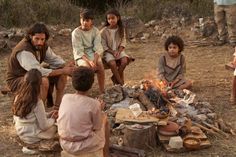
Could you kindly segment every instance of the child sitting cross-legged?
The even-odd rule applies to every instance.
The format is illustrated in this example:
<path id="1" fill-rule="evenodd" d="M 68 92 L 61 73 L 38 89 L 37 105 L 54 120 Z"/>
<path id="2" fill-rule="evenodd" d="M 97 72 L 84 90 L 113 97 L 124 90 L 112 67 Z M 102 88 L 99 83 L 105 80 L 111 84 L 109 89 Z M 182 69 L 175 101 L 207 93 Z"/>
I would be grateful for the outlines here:
<path id="1" fill-rule="evenodd" d="M 165 47 L 166 53 L 163 54 L 159 59 L 157 71 L 158 71 L 158 79 L 162 81 L 171 88 L 188 89 L 192 86 L 192 82 L 190 80 L 186 80 L 184 76 L 186 69 L 186 65 L 185 58 L 183 54 L 181 54 L 184 48 L 184 43 L 182 39 L 180 37 L 176 36 L 169 36 L 165 42 Z"/>
<path id="2" fill-rule="evenodd" d="M 59 116 L 57 120 L 58 127 L 58 131 L 60 138 L 60 143 L 63 150 L 61 153 L 61 157 L 108 157 L 108 149 L 109 129 L 107 120 L 106 116 L 101 112 L 104 107 L 104 103 L 100 100 L 95 99 L 88 96 L 88 90 L 92 87 L 94 80 L 94 70 L 89 67 L 80 66 L 73 72 L 72 77 L 72 84 L 77 93 L 71 94 L 64 94 L 62 101 L 59 111 Z"/>
<path id="3" fill-rule="evenodd" d="M 42 80 L 42 74 L 36 69 L 31 69 L 25 74 L 23 82 L 15 98 L 12 107 L 13 115 L 15 126 L 16 132 L 20 139 L 22 141 L 27 144 L 33 144 L 38 142 L 42 140 L 43 139 L 53 139 L 56 133 L 57 129 L 55 125 L 55 120 L 57 117 L 56 113 L 55 116 L 51 118 L 47 118 L 47 115 L 45 111 L 44 104 L 41 98 L 40 97 L 40 87 Z"/>

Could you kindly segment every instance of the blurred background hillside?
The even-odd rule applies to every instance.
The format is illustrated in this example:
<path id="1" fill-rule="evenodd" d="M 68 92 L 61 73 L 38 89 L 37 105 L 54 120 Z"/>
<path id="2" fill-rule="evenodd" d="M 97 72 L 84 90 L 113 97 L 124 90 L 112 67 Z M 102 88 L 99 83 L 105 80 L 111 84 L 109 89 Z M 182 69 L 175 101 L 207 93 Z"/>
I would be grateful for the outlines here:
<path id="1" fill-rule="evenodd" d="M 101 22 L 103 19 L 105 11 L 110 8 L 115 8 L 119 10 L 122 15 L 129 16 L 139 17 L 142 21 L 146 22 L 152 19 L 158 19 L 176 17 L 198 17 L 213 16 L 213 0 L 98 0 L 38 0 L 40 1 L 32 0 L 0 0 L 0 26 L 8 28 L 13 27 L 22 27 L 27 26 L 37 21 L 41 21 L 53 25 L 58 24 L 73 25 L 77 25 L 79 22 L 79 10 L 84 7 L 88 8 L 92 8 L 96 14 L 96 18 L 95 22 Z"/>

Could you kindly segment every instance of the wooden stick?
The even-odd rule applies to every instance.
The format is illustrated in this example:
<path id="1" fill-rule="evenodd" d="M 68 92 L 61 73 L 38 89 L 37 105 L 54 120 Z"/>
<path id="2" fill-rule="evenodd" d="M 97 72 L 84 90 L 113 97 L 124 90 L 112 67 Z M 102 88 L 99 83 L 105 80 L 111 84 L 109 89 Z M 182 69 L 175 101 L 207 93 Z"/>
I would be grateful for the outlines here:
<path id="1" fill-rule="evenodd" d="M 229 135 L 221 130 L 210 124 L 206 122 L 202 122 L 203 124 L 215 131 L 222 135 L 228 139 L 229 137 Z"/>
<path id="2" fill-rule="evenodd" d="M 219 129 L 227 133 L 230 133 L 230 128 L 226 126 L 222 118 L 220 118 L 217 120 L 218 126 L 219 124 Z"/>
<path id="3" fill-rule="evenodd" d="M 144 150 L 136 149 L 138 148 L 132 148 L 124 146 L 120 146 L 115 144 L 112 144 L 110 147 L 110 149 L 114 149 L 119 151 L 126 152 L 131 154 L 135 154 L 139 156 L 140 157 L 145 157 L 146 155 Z"/>
<path id="4" fill-rule="evenodd" d="M 207 132 L 217 136 L 218 137 L 222 138 L 222 135 L 214 131 L 213 130 L 203 126 L 204 125 L 199 124 L 195 122 L 192 122 L 192 124 L 202 129 L 203 130 L 207 131 Z"/>
<path id="5" fill-rule="evenodd" d="M 138 99 L 142 104 L 142 105 L 146 107 L 147 110 L 153 110 L 151 109 L 155 108 L 155 106 L 148 98 L 143 92 L 141 92 L 138 97 Z"/>

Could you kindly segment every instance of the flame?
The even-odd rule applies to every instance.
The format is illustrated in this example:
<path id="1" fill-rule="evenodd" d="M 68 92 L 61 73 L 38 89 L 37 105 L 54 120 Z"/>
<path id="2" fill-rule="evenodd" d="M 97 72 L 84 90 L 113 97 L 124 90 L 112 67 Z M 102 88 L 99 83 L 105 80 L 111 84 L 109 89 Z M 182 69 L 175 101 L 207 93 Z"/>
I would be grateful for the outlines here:
<path id="1" fill-rule="evenodd" d="M 163 92 L 164 90 L 165 92 L 168 86 L 164 81 L 155 80 L 151 80 L 147 79 L 142 82 L 143 88 L 145 90 L 147 90 L 154 87 L 154 88 L 158 89 L 158 90 Z"/>
<path id="2" fill-rule="evenodd" d="M 146 90 L 153 87 L 156 88 L 161 91 L 165 91 L 168 86 L 165 81 L 162 81 L 158 80 L 155 74 L 156 74 L 156 71 L 155 70 L 151 70 L 151 71 L 145 74 L 144 75 L 144 81 L 142 82 L 144 89 L 145 90 Z"/>
<path id="3" fill-rule="evenodd" d="M 165 90 L 167 86 L 165 82 L 157 80 L 153 81 L 154 86 L 160 90 L 160 91 L 164 91 Z"/>

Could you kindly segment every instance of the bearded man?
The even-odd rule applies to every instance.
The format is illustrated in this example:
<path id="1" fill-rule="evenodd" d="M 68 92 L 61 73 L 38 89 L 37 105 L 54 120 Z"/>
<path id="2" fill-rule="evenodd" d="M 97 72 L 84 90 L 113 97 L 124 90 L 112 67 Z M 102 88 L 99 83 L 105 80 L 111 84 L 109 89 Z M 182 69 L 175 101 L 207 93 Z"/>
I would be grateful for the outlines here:
<path id="1" fill-rule="evenodd" d="M 65 61 L 60 57 L 55 54 L 52 49 L 48 46 L 47 42 L 49 38 L 49 32 L 45 24 L 41 23 L 36 23 L 29 28 L 26 35 L 14 48 L 9 58 L 8 64 L 7 77 L 6 81 L 9 88 L 13 93 L 20 92 L 18 90 L 24 80 L 24 74 L 31 69 L 37 69 L 41 72 L 43 77 L 41 87 L 41 98 L 44 102 L 48 96 L 48 91 L 52 91 L 53 88 L 49 90 L 50 84 L 54 82 L 56 89 L 56 97 L 54 105 L 55 108 L 58 108 L 61 102 L 67 80 L 67 75 L 71 75 L 75 65 L 71 64 L 65 65 Z M 49 67 L 45 68 L 41 63 L 46 62 Z"/>

